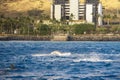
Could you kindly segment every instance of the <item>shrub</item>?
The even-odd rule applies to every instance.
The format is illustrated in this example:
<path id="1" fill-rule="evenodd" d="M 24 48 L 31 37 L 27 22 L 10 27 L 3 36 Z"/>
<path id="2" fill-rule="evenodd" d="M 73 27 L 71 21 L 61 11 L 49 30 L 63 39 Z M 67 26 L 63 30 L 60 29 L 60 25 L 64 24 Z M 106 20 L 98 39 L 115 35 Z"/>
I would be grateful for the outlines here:
<path id="1" fill-rule="evenodd" d="M 96 33 L 101 34 L 106 34 L 108 31 L 109 30 L 105 27 L 101 27 L 96 29 Z"/>
<path id="2" fill-rule="evenodd" d="M 90 24 L 77 24 L 73 25 L 74 29 L 73 28 L 74 31 L 73 32 L 78 35 L 79 34 L 84 34 L 85 31 L 87 34 L 88 34 L 94 31 L 95 30 L 94 25 Z"/>

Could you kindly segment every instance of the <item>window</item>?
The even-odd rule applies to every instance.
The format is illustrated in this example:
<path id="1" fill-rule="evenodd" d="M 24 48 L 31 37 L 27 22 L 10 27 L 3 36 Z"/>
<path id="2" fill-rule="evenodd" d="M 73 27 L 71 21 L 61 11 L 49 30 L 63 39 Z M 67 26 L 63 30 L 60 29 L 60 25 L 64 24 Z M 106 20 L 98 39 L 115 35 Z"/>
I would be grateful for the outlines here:
<path id="1" fill-rule="evenodd" d="M 69 16 L 66 16 L 66 20 L 69 20 Z"/>

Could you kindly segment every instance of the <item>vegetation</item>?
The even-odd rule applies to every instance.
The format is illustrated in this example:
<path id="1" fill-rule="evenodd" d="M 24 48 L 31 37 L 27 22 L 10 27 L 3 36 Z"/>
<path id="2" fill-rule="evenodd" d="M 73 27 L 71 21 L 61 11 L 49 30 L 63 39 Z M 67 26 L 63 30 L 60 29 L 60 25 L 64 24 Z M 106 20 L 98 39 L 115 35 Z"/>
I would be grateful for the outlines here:
<path id="1" fill-rule="evenodd" d="M 0 34 L 10 34 L 27 35 L 38 35 L 42 36 L 56 34 L 68 34 L 72 35 L 89 34 L 94 34 L 92 33 L 99 34 L 105 34 L 109 33 L 120 34 L 120 24 L 119 25 L 118 23 L 120 23 L 120 14 L 119 16 L 120 10 L 120 9 L 116 9 L 108 10 L 108 8 L 103 12 L 105 13 L 103 17 L 104 21 L 107 25 L 105 26 L 97 27 L 96 30 L 93 24 L 81 24 L 67 25 L 69 24 L 65 21 L 67 20 L 56 21 L 58 20 L 50 20 L 49 13 L 48 11 L 46 15 L 45 11 L 47 10 L 49 11 L 49 7 L 48 5 L 46 9 L 45 7 L 47 2 L 49 2 L 50 1 L 40 0 L 1 0 L 0 3 Z M 3 11 L 7 10 L 5 11 L 11 11 L 10 13 L 13 13 L 11 12 L 18 14 L 17 16 L 13 16 L 14 14 L 6 16 L 7 13 L 9 13 L 9 12 L 1 12 Z M 74 23 L 73 19 L 75 15 L 71 14 L 70 15 L 69 21 L 70 21 Z M 52 21 L 50 23 L 46 24 L 44 24 L 44 20 L 48 20 Z M 24 9 L 23 3 L 25 3 L 26 4 L 26 8 Z M 13 7 L 8 8 L 10 3 Z M 118 25 L 113 25 L 114 22 L 117 22 L 117 24 Z M 108 0 L 104 0 L 105 3 Z M 29 5 L 29 9 L 27 6 L 27 5 Z M 107 2 L 111 1 L 113 0 L 110 0 Z M 15 7 L 14 5 L 18 5 L 16 6 Z M 30 6 L 31 4 L 32 6 L 32 7 Z M 10 8 L 11 8 L 11 10 L 9 10 Z M 119 2 L 118 4 L 120 4 Z M 22 11 L 21 9 L 22 7 Z M 15 11 L 13 11 L 14 9 Z M 27 1 L 27 4 L 26 3 Z M 49 4 L 50 6 L 50 3 Z M 3 15 L 4 14 L 6 15 Z M 24 15 L 25 14 L 27 15 Z"/>
<path id="2" fill-rule="evenodd" d="M 94 30 L 94 25 L 90 24 L 76 24 L 72 26 L 74 27 L 74 33 L 78 35 L 79 34 L 88 34 L 93 32 Z"/>
<path id="3" fill-rule="evenodd" d="M 42 15 L 38 16 L 40 15 L 34 16 L 27 16 L 11 17 L 5 17 L 4 15 L 0 15 L 0 34 L 10 34 L 27 35 L 38 35 L 43 36 L 47 35 L 60 34 L 68 34 L 72 35 L 87 34 L 105 34 L 109 33 L 120 34 L 120 26 L 119 24 L 115 25 L 111 25 L 111 24 L 105 26 L 97 27 L 95 31 L 95 29 L 93 24 L 79 24 L 69 25 L 64 22 L 55 20 L 50 20 L 52 21 L 48 23 L 50 24 L 44 24 L 44 19 L 40 17 Z M 114 14 L 114 18 L 116 18 L 115 16 Z M 49 21 L 49 18 L 48 19 Z"/>
<path id="4" fill-rule="evenodd" d="M 40 35 L 51 35 L 51 29 L 48 25 L 44 24 L 39 24 L 37 28 L 37 33 Z"/>
<path id="5" fill-rule="evenodd" d="M 110 33 L 115 34 L 120 34 L 120 25 L 112 25 L 111 27 L 109 26 L 103 26 L 96 29 L 96 34 L 106 34 Z"/>

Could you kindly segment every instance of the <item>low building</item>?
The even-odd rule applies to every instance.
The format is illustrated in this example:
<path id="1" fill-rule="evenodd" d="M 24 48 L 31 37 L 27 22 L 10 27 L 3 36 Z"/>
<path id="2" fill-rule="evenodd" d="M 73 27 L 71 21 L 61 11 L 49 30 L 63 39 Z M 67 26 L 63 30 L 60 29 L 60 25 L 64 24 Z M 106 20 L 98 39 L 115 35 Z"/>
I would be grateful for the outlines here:
<path id="1" fill-rule="evenodd" d="M 81 21 L 85 20 L 85 22 L 90 23 L 96 23 L 94 22 L 98 23 L 99 26 L 102 25 L 102 4 L 98 1 L 100 0 L 86 0 L 85 3 L 80 3 L 80 1 L 78 0 L 53 0 L 53 2 L 51 6 L 51 19 L 55 19 L 59 21 L 64 19 L 65 20 L 73 20 L 77 21 L 76 20 L 80 21 L 83 20 Z"/>

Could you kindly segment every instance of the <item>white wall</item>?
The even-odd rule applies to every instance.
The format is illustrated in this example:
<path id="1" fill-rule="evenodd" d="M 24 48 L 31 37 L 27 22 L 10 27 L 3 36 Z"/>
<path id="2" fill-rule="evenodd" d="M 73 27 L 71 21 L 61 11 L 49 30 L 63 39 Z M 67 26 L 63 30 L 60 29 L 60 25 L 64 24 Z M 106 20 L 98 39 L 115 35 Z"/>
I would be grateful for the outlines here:
<path id="1" fill-rule="evenodd" d="M 99 26 L 103 25 L 102 20 L 102 15 L 103 17 L 102 10 L 102 4 L 100 2 L 98 5 L 98 16 L 99 14 L 98 20 L 98 24 Z"/>
<path id="2" fill-rule="evenodd" d="M 93 23 L 93 14 L 92 16 L 93 10 L 93 5 L 91 4 L 86 4 L 86 21 L 89 23 Z"/>
<path id="3" fill-rule="evenodd" d="M 79 18 L 79 0 L 70 0 L 70 15 L 73 14 L 74 18 L 73 16 L 73 20 L 78 20 Z"/>
<path id="4" fill-rule="evenodd" d="M 60 20 L 61 18 L 61 13 L 62 13 L 61 9 L 61 5 L 55 5 L 55 14 L 54 15 L 56 20 Z"/>
<path id="5" fill-rule="evenodd" d="M 53 14 L 54 16 L 53 9 L 53 5 L 51 5 L 51 19 L 53 19 Z"/>

